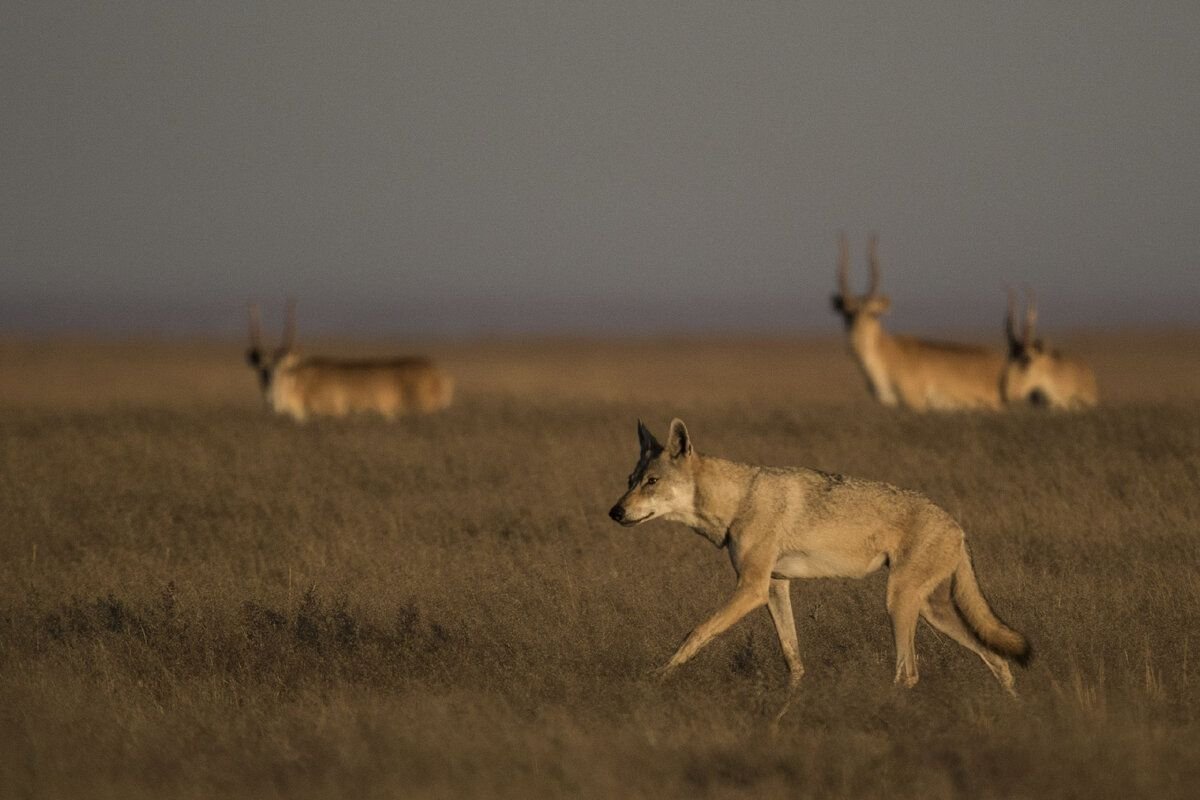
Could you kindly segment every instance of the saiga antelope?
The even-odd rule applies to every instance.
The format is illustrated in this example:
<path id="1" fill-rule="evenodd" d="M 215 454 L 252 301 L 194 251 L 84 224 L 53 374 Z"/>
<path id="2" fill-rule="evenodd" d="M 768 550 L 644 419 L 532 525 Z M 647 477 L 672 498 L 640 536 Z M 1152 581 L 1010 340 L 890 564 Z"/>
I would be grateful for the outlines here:
<path id="1" fill-rule="evenodd" d="M 1037 309 L 1035 295 L 1027 288 L 1027 300 L 1023 324 L 1018 331 L 1015 293 L 1010 288 L 1006 326 L 1009 354 L 1002 381 L 1002 390 L 1005 401 L 1010 404 L 1026 403 L 1060 409 L 1080 409 L 1094 407 L 1098 402 L 1097 384 L 1094 372 L 1087 364 L 1049 349 L 1036 336 Z"/>
<path id="2" fill-rule="evenodd" d="M 877 235 L 870 236 L 868 254 L 871 281 L 865 295 L 852 294 L 849 282 L 849 246 L 844 233 L 839 238 L 838 293 L 832 296 L 833 308 L 842 316 L 847 330 L 850 348 L 864 374 L 873 396 L 885 406 L 903 405 L 914 410 L 1001 409 L 1003 405 L 1000 392 L 1000 381 L 1005 362 L 1001 353 L 982 347 L 920 340 L 914 337 L 889 334 L 882 326 L 881 317 L 890 309 L 890 298 L 878 292 L 880 273 L 877 254 Z"/>
<path id="3" fill-rule="evenodd" d="M 453 380 L 425 358 L 415 357 L 392 359 L 357 360 L 299 356 L 293 350 L 295 331 L 295 303 L 288 301 L 282 342 L 273 354 L 267 356 L 261 342 L 260 317 L 256 303 L 249 306 L 250 347 L 247 352 L 247 360 L 258 376 L 265 401 L 274 412 L 288 415 L 300 423 L 314 415 L 343 416 L 353 412 L 376 412 L 390 419 L 405 413 L 438 411 L 450 405 L 453 394 Z"/>
<path id="4" fill-rule="evenodd" d="M 1013 691 L 1013 679 L 1006 657 L 1023 664 L 1032 653 L 1025 637 L 998 619 L 982 594 L 965 543 L 964 532 L 950 515 L 921 494 L 885 484 L 807 469 L 752 466 L 698 454 L 681 419 L 671 423 L 665 448 L 639 421 L 640 457 L 629 478 L 627 490 L 608 513 L 612 519 L 628 527 L 659 518 L 685 524 L 720 548 L 726 548 L 738 579 L 728 601 L 689 634 L 662 671 L 667 674 L 695 656 L 698 651 L 754 609 L 766 605 L 773 621 L 794 688 L 803 674 L 789 588 L 791 578 L 836 577 L 862 578 L 886 565 L 889 569 L 886 605 L 892 620 L 896 653 L 895 683 L 909 688 L 918 681 L 915 633 L 919 615 L 937 630 L 979 656 L 1006 691 Z"/>

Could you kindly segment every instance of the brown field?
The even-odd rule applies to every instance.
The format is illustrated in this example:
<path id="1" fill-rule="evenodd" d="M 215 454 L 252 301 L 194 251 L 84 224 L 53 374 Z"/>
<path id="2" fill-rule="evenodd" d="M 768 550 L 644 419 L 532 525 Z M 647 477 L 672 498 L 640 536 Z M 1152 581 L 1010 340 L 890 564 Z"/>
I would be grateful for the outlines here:
<path id="1" fill-rule="evenodd" d="M 0 341 L 0 796 L 61 798 L 622 797 L 1194 797 L 1200 779 L 1200 637 L 1200 576 L 1200 332 L 1083 336 L 1060 344 L 1095 364 L 1105 407 L 1089 413 L 917 416 L 874 407 L 839 339 L 450 343 L 425 348 L 457 376 L 461 401 L 447 413 L 388 424 L 370 417 L 297 426 L 263 413 L 239 343 Z M 636 418 L 660 432 L 675 414 L 687 420 L 699 450 L 751 462 L 800 464 L 893 482 L 926 492 L 965 524 L 983 587 L 1000 616 L 1032 638 L 1038 658 L 1017 676 L 1020 701 L 1005 696 L 977 658 L 923 626 L 918 635 L 922 680 L 911 692 L 892 687 L 893 654 L 881 573 L 864 580 L 792 582 L 806 675 L 798 699 L 774 733 L 768 725 L 783 699 L 786 673 L 766 610 L 752 614 L 664 683 L 648 676 L 732 587 L 726 556 L 683 528 L 659 522 L 627 531 L 605 518 L 636 458 Z M 350 354 L 388 348 L 344 343 L 322 349 Z"/>

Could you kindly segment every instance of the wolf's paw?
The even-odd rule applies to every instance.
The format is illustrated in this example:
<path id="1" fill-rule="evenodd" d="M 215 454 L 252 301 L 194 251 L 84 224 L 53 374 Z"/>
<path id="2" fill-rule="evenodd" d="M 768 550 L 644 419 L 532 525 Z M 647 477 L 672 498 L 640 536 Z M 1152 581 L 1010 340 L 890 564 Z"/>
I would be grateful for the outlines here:
<path id="1" fill-rule="evenodd" d="M 657 667 L 649 670 L 645 673 L 645 677 L 650 681 L 661 684 L 666 682 L 674 673 L 675 667 L 669 664 L 663 666 Z"/>

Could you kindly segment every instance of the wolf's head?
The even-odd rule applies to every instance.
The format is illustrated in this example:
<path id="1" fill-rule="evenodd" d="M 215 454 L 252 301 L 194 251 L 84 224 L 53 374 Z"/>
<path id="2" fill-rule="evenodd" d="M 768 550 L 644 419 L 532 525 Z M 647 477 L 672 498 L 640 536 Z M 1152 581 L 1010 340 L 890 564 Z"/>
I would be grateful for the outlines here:
<path id="1" fill-rule="evenodd" d="M 676 418 L 670 424 L 666 446 L 660 444 L 642 422 L 638 422 L 640 453 L 638 461 L 629 477 L 628 489 L 608 513 L 611 518 L 624 526 L 632 526 L 653 518 L 676 519 L 689 514 L 694 505 L 694 472 L 696 458 L 688 432 L 683 422 Z"/>

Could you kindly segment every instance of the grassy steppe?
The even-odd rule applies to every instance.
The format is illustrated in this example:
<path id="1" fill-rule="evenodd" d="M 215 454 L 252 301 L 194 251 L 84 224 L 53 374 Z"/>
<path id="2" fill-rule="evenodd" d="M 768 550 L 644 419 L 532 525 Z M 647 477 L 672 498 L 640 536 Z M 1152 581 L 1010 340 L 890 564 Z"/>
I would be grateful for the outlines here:
<path id="1" fill-rule="evenodd" d="M 0 795 L 18 797 L 774 796 L 1189 797 L 1200 784 L 1200 671 L 1192 640 L 1200 613 L 1200 385 L 1186 367 L 1199 337 L 1178 335 L 1114 350 L 1091 343 L 1110 405 L 1093 413 L 919 416 L 874 408 L 837 342 L 522 343 L 435 349 L 460 379 L 462 401 L 446 414 L 390 424 L 368 418 L 298 426 L 263 415 L 236 346 L 0 342 Z M 917 639 L 923 680 L 913 691 L 895 690 L 882 572 L 863 581 L 794 581 L 793 592 L 807 672 L 799 698 L 773 735 L 768 724 L 783 699 L 786 674 L 766 611 L 755 612 L 664 684 L 648 675 L 732 588 L 727 556 L 683 528 L 659 522 L 626 531 L 605 518 L 637 456 L 634 423 L 640 415 L 660 433 L 672 415 L 684 416 L 700 450 L 751 462 L 810 465 L 924 490 L 965 524 L 984 591 L 1000 615 L 1032 638 L 1039 657 L 1017 676 L 1020 701 L 1005 697 L 977 658 L 922 625 Z"/>

